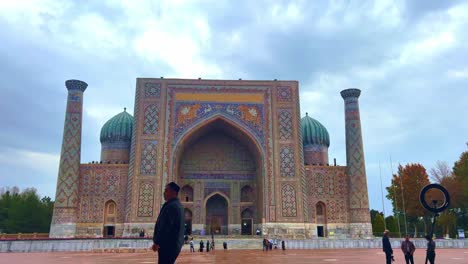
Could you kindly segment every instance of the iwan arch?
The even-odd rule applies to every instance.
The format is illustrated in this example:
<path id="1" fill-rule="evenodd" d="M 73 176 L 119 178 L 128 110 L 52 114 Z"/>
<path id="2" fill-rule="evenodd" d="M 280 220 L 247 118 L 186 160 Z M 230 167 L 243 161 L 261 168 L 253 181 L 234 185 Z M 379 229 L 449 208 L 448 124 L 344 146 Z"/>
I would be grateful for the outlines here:
<path id="1" fill-rule="evenodd" d="M 336 166 L 328 162 L 329 135 L 324 126 L 308 115 L 300 119 L 298 81 L 251 81 L 167 79 L 138 78 L 136 87 L 134 117 L 125 111 L 110 119 L 102 128 L 100 138 L 102 146 L 101 162 L 92 164 L 80 164 L 83 94 L 87 86 L 84 82 L 73 80 L 65 82 L 69 93 L 67 104 L 64 133 L 57 188 L 56 202 L 50 237 L 113 236 L 136 236 L 141 229 L 151 233 L 159 211 L 164 201 L 162 195 L 165 184 L 174 180 L 182 187 L 180 197 L 186 212 L 186 232 L 194 234 L 237 235 L 253 235 L 258 228 L 263 234 L 292 238 L 307 238 L 323 236 L 350 237 L 371 236 L 371 230 L 358 101 L 359 89 L 348 89 L 340 92 L 345 101 L 347 166 Z"/>

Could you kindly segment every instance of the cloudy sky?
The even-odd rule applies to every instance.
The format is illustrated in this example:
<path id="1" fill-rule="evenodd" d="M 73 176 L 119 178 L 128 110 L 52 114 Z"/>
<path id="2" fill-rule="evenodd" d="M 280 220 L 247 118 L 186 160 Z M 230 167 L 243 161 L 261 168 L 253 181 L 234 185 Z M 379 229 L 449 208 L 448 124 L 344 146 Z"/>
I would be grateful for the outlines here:
<path id="1" fill-rule="evenodd" d="M 362 90 L 360 102 L 371 208 L 382 210 L 379 174 L 380 160 L 384 187 L 389 184 L 391 176 L 390 155 L 395 169 L 398 163 L 420 162 L 429 170 L 439 159 L 451 165 L 466 148 L 468 130 L 468 2 L 431 0 L 411 1 L 386 0 L 378 1 L 219 1 L 136 1 L 27 1 L 0 1 L 0 186 L 36 187 L 40 194 L 54 197 L 62 135 L 66 97 L 65 80 L 74 78 L 86 81 L 90 85 L 85 93 L 82 153 L 82 163 L 100 158 L 99 131 L 104 122 L 127 107 L 133 113 L 135 81 L 137 77 L 248 79 L 267 79 L 298 80 L 300 84 L 302 116 L 307 112 L 327 127 L 331 138 L 330 159 L 336 158 L 339 164 L 346 164 L 343 103 L 339 93 L 343 88 L 356 87 Z M 387 213 L 390 205 L 386 202 Z"/>

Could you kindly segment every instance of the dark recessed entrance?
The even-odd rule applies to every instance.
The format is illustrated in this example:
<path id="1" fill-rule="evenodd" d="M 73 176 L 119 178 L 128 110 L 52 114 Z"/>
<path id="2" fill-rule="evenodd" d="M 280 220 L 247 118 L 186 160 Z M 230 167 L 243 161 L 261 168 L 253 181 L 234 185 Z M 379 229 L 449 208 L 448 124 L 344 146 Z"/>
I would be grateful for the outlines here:
<path id="1" fill-rule="evenodd" d="M 318 237 L 324 237 L 324 227 L 322 226 L 317 226 L 317 231 Z"/>
<path id="2" fill-rule="evenodd" d="M 225 198 L 219 194 L 215 194 L 207 200 L 206 205 L 206 224 L 209 234 L 219 235 L 221 234 L 226 235 L 228 232 L 228 204 Z"/>
<path id="3" fill-rule="evenodd" d="M 113 226 L 106 226 L 105 225 L 104 230 L 105 237 L 114 237 L 115 235 L 115 227 Z"/>

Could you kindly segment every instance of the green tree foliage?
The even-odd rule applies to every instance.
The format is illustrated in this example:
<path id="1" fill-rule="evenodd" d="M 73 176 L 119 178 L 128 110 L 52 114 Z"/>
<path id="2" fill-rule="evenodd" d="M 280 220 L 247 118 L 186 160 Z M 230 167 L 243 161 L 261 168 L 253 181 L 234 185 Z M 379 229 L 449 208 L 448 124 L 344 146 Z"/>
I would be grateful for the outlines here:
<path id="1" fill-rule="evenodd" d="M 11 189 L 7 189 L 0 192 L 0 232 L 7 233 L 47 233 L 49 232 L 53 208 L 53 203 L 49 197 L 45 197 L 40 199 L 35 189 L 26 189 L 20 193 L 18 188 L 15 187 Z"/>
<path id="2" fill-rule="evenodd" d="M 397 222 L 394 216 L 389 216 L 385 218 L 386 225 L 388 230 L 392 233 L 394 234 L 398 234 L 398 229 Z"/>
<path id="3" fill-rule="evenodd" d="M 382 215 L 380 214 L 376 214 L 376 215 L 373 222 L 372 223 L 373 233 L 376 234 L 382 234 L 385 229 L 384 226 L 384 219 Z"/>
<path id="4" fill-rule="evenodd" d="M 379 214 L 381 214 L 383 217 L 383 213 L 373 209 L 371 209 L 370 212 L 371 219 L 371 223 L 373 223 L 374 220 L 376 215 Z"/>

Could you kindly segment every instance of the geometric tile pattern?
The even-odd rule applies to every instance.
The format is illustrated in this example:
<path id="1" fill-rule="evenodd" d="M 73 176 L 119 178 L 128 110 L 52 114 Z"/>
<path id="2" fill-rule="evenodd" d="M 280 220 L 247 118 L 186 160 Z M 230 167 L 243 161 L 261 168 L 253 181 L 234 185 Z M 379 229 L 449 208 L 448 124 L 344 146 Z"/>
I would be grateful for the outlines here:
<path id="1" fill-rule="evenodd" d="M 120 222 L 124 221 L 124 214 L 126 191 L 128 172 L 128 167 L 124 166 L 115 167 L 111 165 L 104 164 L 100 165 L 90 165 L 84 164 L 80 166 L 80 185 L 79 194 L 80 198 L 79 207 L 79 222 L 88 223 L 102 223 L 105 207 L 105 203 L 109 201 L 114 201 L 117 206 L 117 221 Z"/>
<path id="2" fill-rule="evenodd" d="M 358 97 L 347 97 L 345 100 L 345 115 L 347 162 L 347 172 L 350 178 L 350 209 L 355 209 L 368 208 L 368 199 L 366 178 L 364 158 L 362 139 L 362 135 L 360 121 L 358 101 Z"/>
<path id="3" fill-rule="evenodd" d="M 140 175 L 155 175 L 156 173 L 156 156 L 157 148 L 156 150 L 157 142 L 158 141 L 145 141 L 142 146 Z"/>
<path id="4" fill-rule="evenodd" d="M 137 212 L 137 216 L 140 217 L 152 217 L 153 215 L 153 210 L 154 190 L 153 185 L 149 183 L 142 183 L 139 190 L 138 208 Z"/>
<path id="5" fill-rule="evenodd" d="M 281 191 L 282 205 L 282 216 L 285 217 L 296 217 L 297 215 L 296 196 L 296 192 L 293 186 L 289 184 L 284 184 L 282 187 Z"/>
<path id="6" fill-rule="evenodd" d="M 240 125 L 251 132 L 253 136 L 257 138 L 260 144 L 265 145 L 264 138 L 263 123 L 265 118 L 264 117 L 263 104 L 253 104 L 223 103 L 208 103 L 198 102 L 194 103 L 188 102 L 177 102 L 175 105 L 175 115 L 174 120 L 175 124 L 174 139 L 175 143 L 180 138 L 182 134 L 195 124 L 200 121 L 216 115 L 223 115 L 240 122 Z"/>
<path id="7" fill-rule="evenodd" d="M 56 198 L 54 207 L 76 207 L 78 202 L 78 180 L 80 157 L 81 131 L 81 113 L 71 113 L 67 112 L 66 116 L 61 155 L 60 160 L 59 173 Z"/>
<path id="8" fill-rule="evenodd" d="M 292 92 L 291 87 L 278 87 L 277 100 L 281 102 L 291 102 L 292 100 Z"/>
<path id="9" fill-rule="evenodd" d="M 161 85 L 160 83 L 153 83 L 147 82 L 149 83 L 145 83 L 145 96 L 146 98 L 151 97 L 160 97 Z"/>
<path id="10" fill-rule="evenodd" d="M 151 104 L 146 107 L 144 115 L 144 121 L 143 134 L 157 134 L 158 125 L 159 117 L 159 111 L 157 105 L 153 104 Z"/>
<path id="11" fill-rule="evenodd" d="M 314 223 L 317 221 L 315 214 L 315 205 L 319 202 L 326 204 L 326 223 L 347 223 L 348 219 L 348 199 L 349 199 L 347 187 L 347 177 L 345 171 L 347 167 L 336 167 L 333 166 L 329 167 L 313 167 L 306 171 L 306 185 L 307 203 L 309 219 L 308 221 Z"/>
<path id="12" fill-rule="evenodd" d="M 316 176 L 316 182 L 317 180 L 316 187 L 316 191 L 318 195 L 323 195 L 325 190 L 325 185 L 324 178 L 323 174 L 319 173 L 318 173 L 314 176 Z"/>
<path id="13" fill-rule="evenodd" d="M 295 166 L 294 151 L 292 147 L 288 146 L 283 146 L 280 151 L 280 173 L 281 177 L 294 177 L 295 175 Z"/>
<path id="14" fill-rule="evenodd" d="M 134 186 L 134 177 L 135 173 L 139 170 L 139 166 L 135 162 L 135 158 L 138 154 L 136 152 L 136 146 L 138 126 L 139 122 L 138 121 L 140 117 L 140 105 L 141 103 L 140 96 L 145 94 L 140 91 L 143 89 L 136 88 L 135 91 L 135 101 L 134 110 L 133 127 L 130 152 L 130 156 L 127 182 L 126 186 L 127 188 L 126 192 L 125 207 L 125 222 L 131 222 L 132 213 L 134 210 L 136 201 L 132 198 L 136 195 L 134 195 L 134 189 L 137 189 Z"/>
<path id="15" fill-rule="evenodd" d="M 283 109 L 278 111 L 278 118 L 279 138 L 281 140 L 287 140 L 291 139 L 292 135 L 292 111 L 287 109 Z"/>

